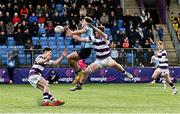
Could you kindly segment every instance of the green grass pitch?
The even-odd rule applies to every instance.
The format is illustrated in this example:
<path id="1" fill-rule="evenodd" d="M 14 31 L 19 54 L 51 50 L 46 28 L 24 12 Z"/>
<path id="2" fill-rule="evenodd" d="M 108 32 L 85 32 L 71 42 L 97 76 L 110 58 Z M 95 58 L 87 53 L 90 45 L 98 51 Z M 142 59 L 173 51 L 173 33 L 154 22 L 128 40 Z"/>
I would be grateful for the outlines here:
<path id="1" fill-rule="evenodd" d="M 65 100 L 66 103 L 64 105 L 56 107 L 44 107 L 39 105 L 42 97 L 42 93 L 38 90 L 27 84 L 25 85 L 0 85 L 0 113 L 6 113 L 4 112 L 13 113 L 70 113 L 180 113 L 180 94 L 175 95 L 171 95 L 171 90 L 169 86 L 166 90 L 163 89 L 163 85 L 161 84 L 152 85 L 148 84 L 90 84 L 84 85 L 83 90 L 74 92 L 69 92 L 69 88 L 73 86 L 72 84 L 65 84 L 51 85 L 50 88 L 55 97 L 59 99 Z M 176 84 L 177 87 L 180 91 L 180 84 Z"/>

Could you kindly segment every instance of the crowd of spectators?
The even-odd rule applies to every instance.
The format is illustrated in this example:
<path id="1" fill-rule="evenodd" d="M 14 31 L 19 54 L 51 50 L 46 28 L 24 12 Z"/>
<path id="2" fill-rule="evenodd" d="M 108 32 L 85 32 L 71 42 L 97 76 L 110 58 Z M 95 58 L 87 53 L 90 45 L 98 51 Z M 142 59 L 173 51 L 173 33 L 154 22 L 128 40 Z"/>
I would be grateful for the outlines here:
<path id="1" fill-rule="evenodd" d="M 0 3 L 0 39 L 1 45 L 6 45 L 7 36 L 13 36 L 15 40 L 17 45 L 24 45 L 30 40 L 32 36 L 53 36 L 54 32 L 53 30 L 56 25 L 60 25 L 65 22 L 69 22 L 71 29 L 77 29 L 77 25 L 79 25 L 80 20 L 85 16 L 89 16 L 93 18 L 94 22 L 98 24 L 103 24 L 106 28 L 110 28 L 112 37 L 111 41 L 116 41 L 120 48 L 125 48 L 136 47 L 135 42 L 139 40 L 141 46 L 147 48 L 151 46 L 145 45 L 146 40 L 150 41 L 150 39 L 153 39 L 152 33 L 152 29 L 153 22 L 152 18 L 150 18 L 149 14 L 142 10 L 142 15 L 138 16 L 137 14 L 131 15 L 127 13 L 123 15 L 123 10 L 121 6 L 120 0 L 61 0 L 46 0 L 41 3 L 40 1 L 16 0 L 5 0 Z M 121 27 L 126 29 L 120 29 L 118 26 L 118 21 L 123 19 L 123 24 Z M 58 9 L 59 6 L 62 9 Z"/>
<path id="2" fill-rule="evenodd" d="M 176 33 L 179 40 L 180 40 L 180 13 L 177 15 L 174 14 L 174 12 L 171 12 L 170 17 L 170 19 L 172 23 L 172 25 Z"/>

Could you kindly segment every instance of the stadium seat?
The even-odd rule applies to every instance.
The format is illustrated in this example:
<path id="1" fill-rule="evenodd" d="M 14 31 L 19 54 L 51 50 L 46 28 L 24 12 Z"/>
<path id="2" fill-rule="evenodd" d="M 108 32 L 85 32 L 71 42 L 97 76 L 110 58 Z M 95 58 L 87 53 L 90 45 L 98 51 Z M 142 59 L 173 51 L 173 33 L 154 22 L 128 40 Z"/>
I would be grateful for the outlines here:
<path id="1" fill-rule="evenodd" d="M 2 63 L 2 65 L 7 65 L 7 55 L 5 54 L 6 55 L 1 55 Z"/>
<path id="2" fill-rule="evenodd" d="M 15 46 L 8 46 L 8 52 L 11 52 L 15 49 L 13 47 Z"/>
<path id="3" fill-rule="evenodd" d="M 132 53 L 127 53 L 126 56 L 127 64 L 132 64 L 133 61 L 132 60 L 133 56 Z"/>
<path id="4" fill-rule="evenodd" d="M 123 26 L 123 20 L 118 20 L 118 28 L 122 28 Z"/>
<path id="5" fill-rule="evenodd" d="M 151 44 L 151 49 L 155 49 L 156 48 L 156 44 Z"/>
<path id="6" fill-rule="evenodd" d="M 71 45 L 71 39 L 65 39 L 65 45 L 68 45 L 66 46 Z"/>
<path id="7" fill-rule="evenodd" d="M 57 49 L 57 45 L 49 45 L 49 47 L 53 49 Z"/>
<path id="8" fill-rule="evenodd" d="M 56 38 L 58 39 L 56 40 L 64 40 L 64 37 L 60 36 Z"/>
<path id="9" fill-rule="evenodd" d="M 18 56 L 19 60 L 19 64 L 22 65 L 26 64 L 26 58 L 25 54 L 19 54 Z"/>
<path id="10" fill-rule="evenodd" d="M 47 37 L 40 37 L 40 41 L 47 41 L 48 40 Z"/>
<path id="11" fill-rule="evenodd" d="M 25 49 L 23 45 L 19 46 L 16 46 L 18 50 L 19 54 L 24 54 L 24 51 Z"/>
<path id="12" fill-rule="evenodd" d="M 56 41 L 50 41 L 48 42 L 49 46 L 56 45 Z"/>
<path id="13" fill-rule="evenodd" d="M 0 54 L 4 55 L 5 54 L 6 56 L 7 52 L 7 46 L 0 46 Z"/>
<path id="14" fill-rule="evenodd" d="M 56 8 L 58 12 L 62 12 L 62 7 L 63 9 L 62 4 L 56 4 Z"/>
<path id="15" fill-rule="evenodd" d="M 32 63 L 31 58 L 32 60 L 31 54 L 27 54 L 26 57 L 26 63 L 29 65 L 33 64 Z"/>
<path id="16" fill-rule="evenodd" d="M 108 36 L 112 34 L 111 33 L 110 28 L 105 28 L 105 32 Z"/>

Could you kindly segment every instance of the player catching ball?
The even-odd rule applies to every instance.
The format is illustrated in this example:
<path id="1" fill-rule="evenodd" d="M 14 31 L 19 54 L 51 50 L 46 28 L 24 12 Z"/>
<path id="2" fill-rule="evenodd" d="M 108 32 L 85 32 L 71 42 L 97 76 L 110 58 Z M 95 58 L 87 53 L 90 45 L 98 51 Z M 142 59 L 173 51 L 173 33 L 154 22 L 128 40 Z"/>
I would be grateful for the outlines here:
<path id="1" fill-rule="evenodd" d="M 76 35 L 72 35 L 70 29 L 68 32 L 67 30 L 67 35 L 71 37 L 76 40 L 80 41 L 81 42 L 88 42 L 93 44 L 93 48 L 96 52 L 96 60 L 94 62 L 87 66 L 88 67 L 84 70 L 80 80 L 77 85 L 73 88 L 72 87 L 71 91 L 80 90 L 82 89 L 82 86 L 85 82 L 89 74 L 96 71 L 96 70 L 107 67 L 111 67 L 116 69 L 122 73 L 126 76 L 131 79 L 133 79 L 133 78 L 132 74 L 128 73 L 123 67 L 110 57 L 110 53 L 111 53 L 109 45 L 109 39 L 108 41 L 107 36 L 104 32 L 104 26 L 100 26 L 96 27 L 91 24 L 89 24 L 95 31 L 95 36 L 86 37 L 82 38 L 80 36 Z"/>
<path id="2" fill-rule="evenodd" d="M 41 54 L 36 58 L 34 63 L 32 67 L 29 72 L 29 75 L 28 80 L 31 85 L 36 88 L 40 89 L 43 93 L 43 99 L 42 106 L 58 106 L 64 104 L 65 102 L 61 100 L 56 100 L 53 96 L 49 89 L 49 85 L 47 81 L 42 77 L 42 73 L 44 69 L 45 65 L 56 65 L 60 63 L 65 56 L 67 56 L 67 52 L 65 49 L 63 53 L 59 58 L 60 59 L 55 60 L 51 60 L 52 56 L 52 52 L 51 48 L 44 48 L 43 50 L 43 54 Z"/>

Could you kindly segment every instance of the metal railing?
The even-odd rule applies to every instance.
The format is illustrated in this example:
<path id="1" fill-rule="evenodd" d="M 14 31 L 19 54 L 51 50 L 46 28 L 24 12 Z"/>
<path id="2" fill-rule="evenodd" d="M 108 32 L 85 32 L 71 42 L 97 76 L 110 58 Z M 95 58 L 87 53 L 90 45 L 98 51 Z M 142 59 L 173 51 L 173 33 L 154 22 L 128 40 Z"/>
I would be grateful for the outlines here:
<path id="1" fill-rule="evenodd" d="M 154 50 L 152 49 L 138 49 L 130 48 L 128 49 L 122 48 L 118 49 L 111 49 L 111 57 L 116 60 L 119 64 L 121 64 L 125 67 L 149 67 L 154 65 L 150 64 L 151 56 L 154 55 Z M 22 52 L 17 55 L 14 55 L 14 58 L 13 58 L 16 64 L 16 67 L 31 67 L 34 62 L 35 58 L 40 54 L 42 53 L 42 49 L 37 50 L 33 49 L 35 50 L 26 50 L 20 51 Z M 8 52 L 9 54 L 8 50 L 7 53 L 3 55 L 0 56 L 0 67 L 7 67 L 8 61 Z M 60 57 L 60 53 L 62 53 L 64 49 L 53 49 L 52 54 L 52 59 L 56 59 Z M 90 57 L 86 59 L 86 62 L 89 64 L 96 60 L 96 55 L 94 51 L 92 51 L 92 53 Z M 68 67 L 68 63 L 67 58 L 64 58 L 62 61 L 57 67 Z M 179 64 L 173 64 L 176 63 L 178 62 L 174 59 L 171 58 L 173 57 L 169 55 L 169 63 L 171 66 L 175 66 Z M 68 55 L 77 49 L 71 48 L 73 49 L 68 49 Z M 176 52 L 172 50 L 168 50 L 166 51 L 170 54 L 174 53 Z M 180 51 L 179 49 L 178 51 Z"/>

